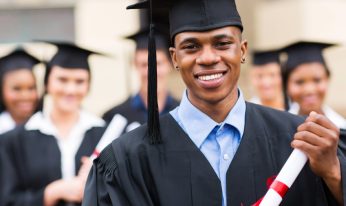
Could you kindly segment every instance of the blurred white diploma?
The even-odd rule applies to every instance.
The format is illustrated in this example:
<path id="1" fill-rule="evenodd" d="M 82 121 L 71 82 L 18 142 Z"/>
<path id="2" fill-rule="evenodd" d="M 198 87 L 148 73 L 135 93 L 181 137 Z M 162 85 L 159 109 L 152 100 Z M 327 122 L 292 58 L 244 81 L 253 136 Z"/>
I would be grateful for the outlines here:
<path id="1" fill-rule="evenodd" d="M 127 119 L 122 116 L 123 115 L 117 114 L 112 118 L 112 119 L 104 133 L 96 147 L 93 153 L 90 157 L 91 160 L 93 160 L 99 156 L 99 155 L 106 146 L 110 144 L 113 140 L 119 137 L 122 133 L 127 123 Z"/>

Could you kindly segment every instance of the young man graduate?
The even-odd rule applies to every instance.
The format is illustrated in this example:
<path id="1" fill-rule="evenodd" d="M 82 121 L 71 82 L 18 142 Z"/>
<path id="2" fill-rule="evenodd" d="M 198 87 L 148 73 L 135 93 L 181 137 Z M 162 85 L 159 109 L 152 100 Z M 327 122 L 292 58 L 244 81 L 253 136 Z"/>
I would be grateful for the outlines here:
<path id="1" fill-rule="evenodd" d="M 242 37 L 242 24 L 234 0 L 181 0 L 169 1 L 158 0 L 151 2 L 140 3 L 130 8 L 141 8 L 150 6 L 151 9 L 161 7 L 169 7 L 171 38 L 174 44 L 170 51 L 174 66 L 178 68 L 187 88 L 179 107 L 157 121 L 157 106 L 150 107 L 148 123 L 120 137 L 107 147 L 95 161 L 87 183 L 83 202 L 84 206 L 126 205 L 137 206 L 192 206 L 228 206 L 252 205 L 267 192 L 266 182 L 278 173 L 294 147 L 300 149 L 308 155 L 309 163 L 303 170 L 284 198 L 282 205 L 289 206 L 295 205 L 306 206 L 342 205 L 344 197 L 346 160 L 343 155 L 337 156 L 339 131 L 332 123 L 323 116 L 313 113 L 305 120 L 293 115 L 245 102 L 241 90 L 237 87 L 241 63 L 244 62 L 247 51 L 247 42 Z M 149 52 L 149 60 L 155 59 Z M 155 78 L 153 84 L 151 89 L 155 89 Z M 152 39 L 153 30 L 149 35 Z"/>

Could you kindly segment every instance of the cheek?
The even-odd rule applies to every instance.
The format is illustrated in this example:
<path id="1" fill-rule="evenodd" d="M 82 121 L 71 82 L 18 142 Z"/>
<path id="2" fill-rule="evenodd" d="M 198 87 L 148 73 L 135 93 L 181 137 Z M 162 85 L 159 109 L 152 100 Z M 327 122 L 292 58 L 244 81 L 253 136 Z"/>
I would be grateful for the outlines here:
<path id="1" fill-rule="evenodd" d="M 288 85 L 287 92 L 289 97 L 294 101 L 298 100 L 300 98 L 302 91 L 301 87 L 293 83 L 289 83 Z"/>
<path id="2" fill-rule="evenodd" d="M 319 83 L 317 87 L 319 95 L 324 97 L 327 92 L 328 88 L 328 81 L 323 81 Z"/>
<path id="3" fill-rule="evenodd" d="M 8 88 L 4 88 L 3 92 L 4 100 L 5 104 L 8 105 L 9 105 L 14 102 L 19 98 L 15 91 L 11 90 L 13 89 Z"/>
<path id="4" fill-rule="evenodd" d="M 90 84 L 88 83 L 83 83 L 79 85 L 78 86 L 78 93 L 81 97 L 82 98 L 88 94 L 90 88 Z"/>

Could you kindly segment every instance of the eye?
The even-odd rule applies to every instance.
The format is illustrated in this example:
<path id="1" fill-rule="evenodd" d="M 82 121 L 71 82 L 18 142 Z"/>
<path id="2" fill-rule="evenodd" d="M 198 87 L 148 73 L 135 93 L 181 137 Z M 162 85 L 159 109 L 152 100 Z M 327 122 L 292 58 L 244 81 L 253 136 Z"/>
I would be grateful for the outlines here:
<path id="1" fill-rule="evenodd" d="M 78 85 L 84 84 L 86 81 L 87 80 L 81 79 L 77 79 L 76 82 Z"/>
<path id="2" fill-rule="evenodd" d="M 61 83 L 65 83 L 69 80 L 67 78 L 63 77 L 58 77 L 58 81 L 60 81 Z"/>
<path id="3" fill-rule="evenodd" d="M 198 49 L 199 47 L 199 45 L 195 43 L 189 43 L 182 46 L 183 51 L 184 50 L 189 51 L 194 51 Z"/>
<path id="4" fill-rule="evenodd" d="M 36 90 L 36 86 L 30 86 L 29 89 L 31 91 L 35 91 Z"/>
<path id="5" fill-rule="evenodd" d="M 21 87 L 19 86 L 15 86 L 11 88 L 13 89 L 12 90 L 17 92 L 21 91 Z"/>
<path id="6" fill-rule="evenodd" d="M 317 84 L 321 82 L 323 80 L 320 78 L 314 78 L 314 80 L 313 80 L 315 84 Z"/>
<path id="7" fill-rule="evenodd" d="M 300 79 L 298 80 L 296 80 L 295 83 L 296 85 L 300 86 L 304 84 L 306 82 L 304 80 Z"/>
<path id="8" fill-rule="evenodd" d="M 231 41 L 219 41 L 215 43 L 215 47 L 221 49 L 228 49 L 229 47 L 232 43 Z"/>

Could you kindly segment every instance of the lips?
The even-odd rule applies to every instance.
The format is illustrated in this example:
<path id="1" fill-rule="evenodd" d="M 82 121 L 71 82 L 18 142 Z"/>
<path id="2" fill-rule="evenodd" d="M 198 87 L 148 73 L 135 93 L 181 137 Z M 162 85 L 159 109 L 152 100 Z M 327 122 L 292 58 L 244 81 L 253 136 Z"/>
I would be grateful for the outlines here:
<path id="1" fill-rule="evenodd" d="M 194 76 L 197 78 L 197 79 L 199 83 L 203 88 L 210 89 L 216 88 L 220 86 L 223 83 L 226 72 L 217 71 L 219 72 L 214 71 L 216 72 L 212 73 L 211 72 L 205 73 L 200 73 Z"/>
<path id="2" fill-rule="evenodd" d="M 305 104 L 316 104 L 319 100 L 318 96 L 314 95 L 312 95 L 308 96 L 303 97 L 303 99 L 302 99 Z"/>
<path id="3" fill-rule="evenodd" d="M 217 73 L 219 74 L 214 74 L 208 75 L 198 76 L 198 79 L 204 81 L 210 81 L 221 78 L 223 75 L 222 73 Z"/>

